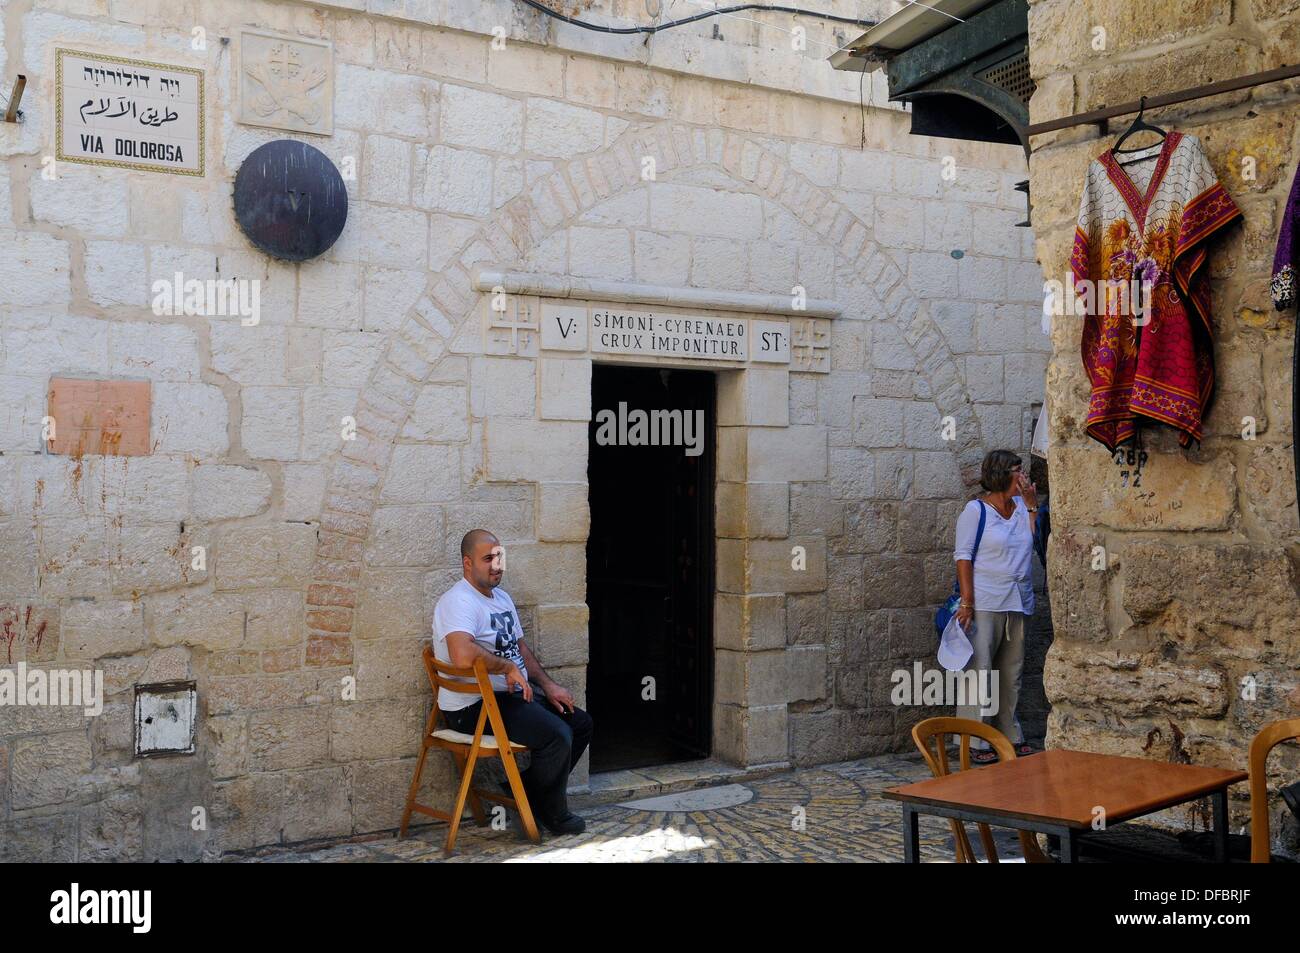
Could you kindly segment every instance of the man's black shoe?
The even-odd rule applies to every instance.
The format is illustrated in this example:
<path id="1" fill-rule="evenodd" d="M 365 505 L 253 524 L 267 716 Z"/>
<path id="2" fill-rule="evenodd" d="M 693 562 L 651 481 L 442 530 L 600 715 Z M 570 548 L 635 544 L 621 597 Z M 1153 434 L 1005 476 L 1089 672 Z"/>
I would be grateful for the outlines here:
<path id="1" fill-rule="evenodd" d="M 539 818 L 543 826 L 553 834 L 560 835 L 581 833 L 585 831 L 585 823 L 582 818 L 572 813 L 568 813 L 562 818 L 553 820 L 545 818 Z"/>

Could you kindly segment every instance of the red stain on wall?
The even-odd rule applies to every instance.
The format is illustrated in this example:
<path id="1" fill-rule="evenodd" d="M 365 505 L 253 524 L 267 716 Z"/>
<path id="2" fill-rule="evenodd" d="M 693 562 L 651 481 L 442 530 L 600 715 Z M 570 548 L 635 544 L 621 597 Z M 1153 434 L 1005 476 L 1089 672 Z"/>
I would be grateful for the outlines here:
<path id="1" fill-rule="evenodd" d="M 12 664 L 16 661 L 50 661 L 56 656 L 58 648 L 59 607 L 28 604 L 0 604 L 0 653 L 3 657 L 3 664 Z"/>
<path id="2" fill-rule="evenodd" d="M 16 608 L 12 606 L 0 606 L 0 642 L 4 643 L 7 664 L 14 663 L 13 646 L 18 634 L 17 615 Z"/>

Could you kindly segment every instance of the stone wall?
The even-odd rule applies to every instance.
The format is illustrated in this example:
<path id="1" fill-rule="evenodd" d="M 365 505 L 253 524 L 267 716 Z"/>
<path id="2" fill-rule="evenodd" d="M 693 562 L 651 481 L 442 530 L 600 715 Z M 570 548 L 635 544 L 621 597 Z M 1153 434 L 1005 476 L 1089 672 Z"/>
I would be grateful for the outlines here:
<path id="1" fill-rule="evenodd" d="M 1271 309 L 1268 282 L 1280 213 L 1300 156 L 1295 80 L 1168 107 L 1153 114 L 1152 122 L 1200 137 L 1222 183 L 1243 211 L 1245 222 L 1214 243 L 1209 264 L 1213 290 L 1218 388 L 1201 447 L 1184 453 L 1170 432 L 1152 432 L 1142 489 L 1126 489 L 1108 453 L 1082 433 L 1089 389 L 1080 356 L 1081 317 L 1056 317 L 1048 378 L 1054 530 L 1049 556 L 1055 639 L 1044 676 L 1052 706 L 1049 745 L 1244 769 L 1249 741 L 1263 724 L 1295 715 L 1300 705 L 1300 641 L 1297 637 L 1297 519 L 1290 402 L 1294 317 Z M 1300 6 L 1292 0 L 1145 4 L 1038 0 L 1030 9 L 1030 57 L 1037 90 L 1030 106 L 1033 122 L 1293 63 L 1300 31 Z M 1066 276 L 1084 169 L 1132 120 L 1122 117 L 1103 138 L 1090 126 L 1035 137 L 1030 179 L 1038 256 L 1048 279 Z M 1271 763 L 1273 781 L 1300 776 L 1295 750 L 1278 750 Z M 1295 825 L 1273 817 L 1274 845 L 1294 850 Z M 1245 785 L 1234 791 L 1233 827 L 1246 822 Z M 1174 826 L 1198 823 L 1193 811 L 1165 818 Z M 1242 439 L 1246 416 L 1257 420 L 1257 438 Z M 1098 27 L 1104 29 L 1104 50 L 1094 47 Z M 1106 566 L 1093 562 L 1102 546 Z"/>
<path id="2" fill-rule="evenodd" d="M 486 347 L 477 266 L 694 289 L 790 294 L 794 284 L 840 307 L 824 339 L 828 370 L 719 370 L 715 754 L 734 763 L 816 762 L 909 747 L 906 731 L 925 712 L 891 707 L 889 671 L 934 656 L 931 608 L 952 582 L 951 527 L 983 448 L 1025 445 L 1048 354 L 1038 326 L 1039 275 L 1016 181 L 1025 175 L 1019 149 L 910 137 L 902 110 L 859 107 L 857 82 L 813 73 L 808 56 L 695 34 L 647 45 L 560 30 L 504 0 L 365 14 L 328 4 L 233 2 L 203 5 L 197 24 L 172 3 L 12 2 L 0 19 L 0 74 L 27 73 L 26 123 L 0 127 L 0 599 L 2 663 L 102 669 L 109 699 L 99 718 L 60 708 L 0 707 L 0 854 L 6 859 L 198 859 L 234 849 L 396 827 L 430 698 L 417 657 L 435 597 L 459 575 L 458 540 L 470 526 L 491 526 L 509 547 L 509 588 L 543 662 L 582 699 L 587 658 L 584 554 L 590 359 L 560 360 Z M 347 230 L 327 255 L 299 266 L 271 260 L 248 245 L 231 217 L 232 177 L 254 147 L 291 134 L 236 123 L 230 38 L 244 25 L 333 41 L 335 58 L 334 134 L 306 137 L 341 166 L 354 163 Z M 207 174 L 199 179 L 58 163 L 56 179 L 41 177 L 52 148 L 53 55 L 56 45 L 204 68 L 207 78 Z M 138 456 L 48 453 L 41 430 L 53 379 L 149 382 L 151 452 Z M 194 755 L 133 758 L 133 686 L 182 679 L 197 683 L 199 714 Z M 152 313 L 151 283 L 174 276 L 259 280 L 262 321 Z M 450 766 L 433 758 L 424 799 L 449 799 Z M 807 574 L 788 572 L 793 544 L 810 552 Z M 942 416 L 955 417 L 957 441 L 939 439 Z M 492 27 L 505 24 L 507 48 L 491 50 Z M 192 28 L 203 25 L 208 48 L 192 49 Z M 657 159 L 654 181 L 640 177 L 645 155 Z M 356 440 L 342 439 L 344 417 L 355 418 Z"/>

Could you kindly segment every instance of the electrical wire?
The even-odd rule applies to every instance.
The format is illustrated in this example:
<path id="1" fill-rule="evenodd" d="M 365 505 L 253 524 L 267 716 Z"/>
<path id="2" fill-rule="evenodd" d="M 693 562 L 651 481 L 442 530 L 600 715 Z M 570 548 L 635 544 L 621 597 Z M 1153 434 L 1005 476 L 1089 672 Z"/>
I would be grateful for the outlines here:
<path id="1" fill-rule="evenodd" d="M 729 11 L 730 8 L 707 7 L 708 0 L 687 0 L 695 6 L 706 6 L 712 14 L 726 17 L 730 20 L 734 20 L 744 23 L 751 23 L 761 28 L 772 29 L 788 34 L 793 37 L 797 35 L 795 31 L 772 23 L 765 23 L 761 20 L 753 17 L 745 17 Z M 816 40 L 809 40 L 804 36 L 805 42 L 811 42 L 828 50 L 833 54 L 839 51 L 839 47 Z M 764 6 L 760 9 L 775 9 L 769 6 Z M 650 36 L 647 37 L 645 42 L 649 42 Z"/>
<path id="2" fill-rule="evenodd" d="M 789 13 L 864 27 L 876 26 L 876 21 L 860 19 L 784 6 L 771 6 L 759 3 L 746 3 L 713 9 L 688 17 L 649 26 L 613 27 L 585 22 L 561 13 L 536 0 L 519 0 L 524 4 L 546 15 L 574 26 L 600 33 L 615 34 L 653 34 L 670 28 L 687 24 L 715 16 L 728 14 L 746 10 L 756 10 Z"/>

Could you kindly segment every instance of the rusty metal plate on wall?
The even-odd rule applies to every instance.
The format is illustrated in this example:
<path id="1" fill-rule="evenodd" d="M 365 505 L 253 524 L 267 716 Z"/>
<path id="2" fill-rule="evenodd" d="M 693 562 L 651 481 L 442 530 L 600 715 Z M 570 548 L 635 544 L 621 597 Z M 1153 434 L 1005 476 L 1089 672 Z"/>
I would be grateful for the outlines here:
<path id="1" fill-rule="evenodd" d="M 236 176 L 234 188 L 234 209 L 240 228 L 253 245 L 272 257 L 292 261 L 304 261 L 318 256 L 332 246 L 342 232 L 347 218 L 348 196 L 342 176 L 328 157 L 311 145 L 293 140 L 278 140 L 259 147 L 245 159 Z"/>
<path id="2" fill-rule="evenodd" d="M 196 683 L 192 681 L 173 681 L 175 682 L 135 685 L 135 753 L 137 757 L 165 755 L 193 754 L 195 750 L 195 730 L 197 707 Z"/>

